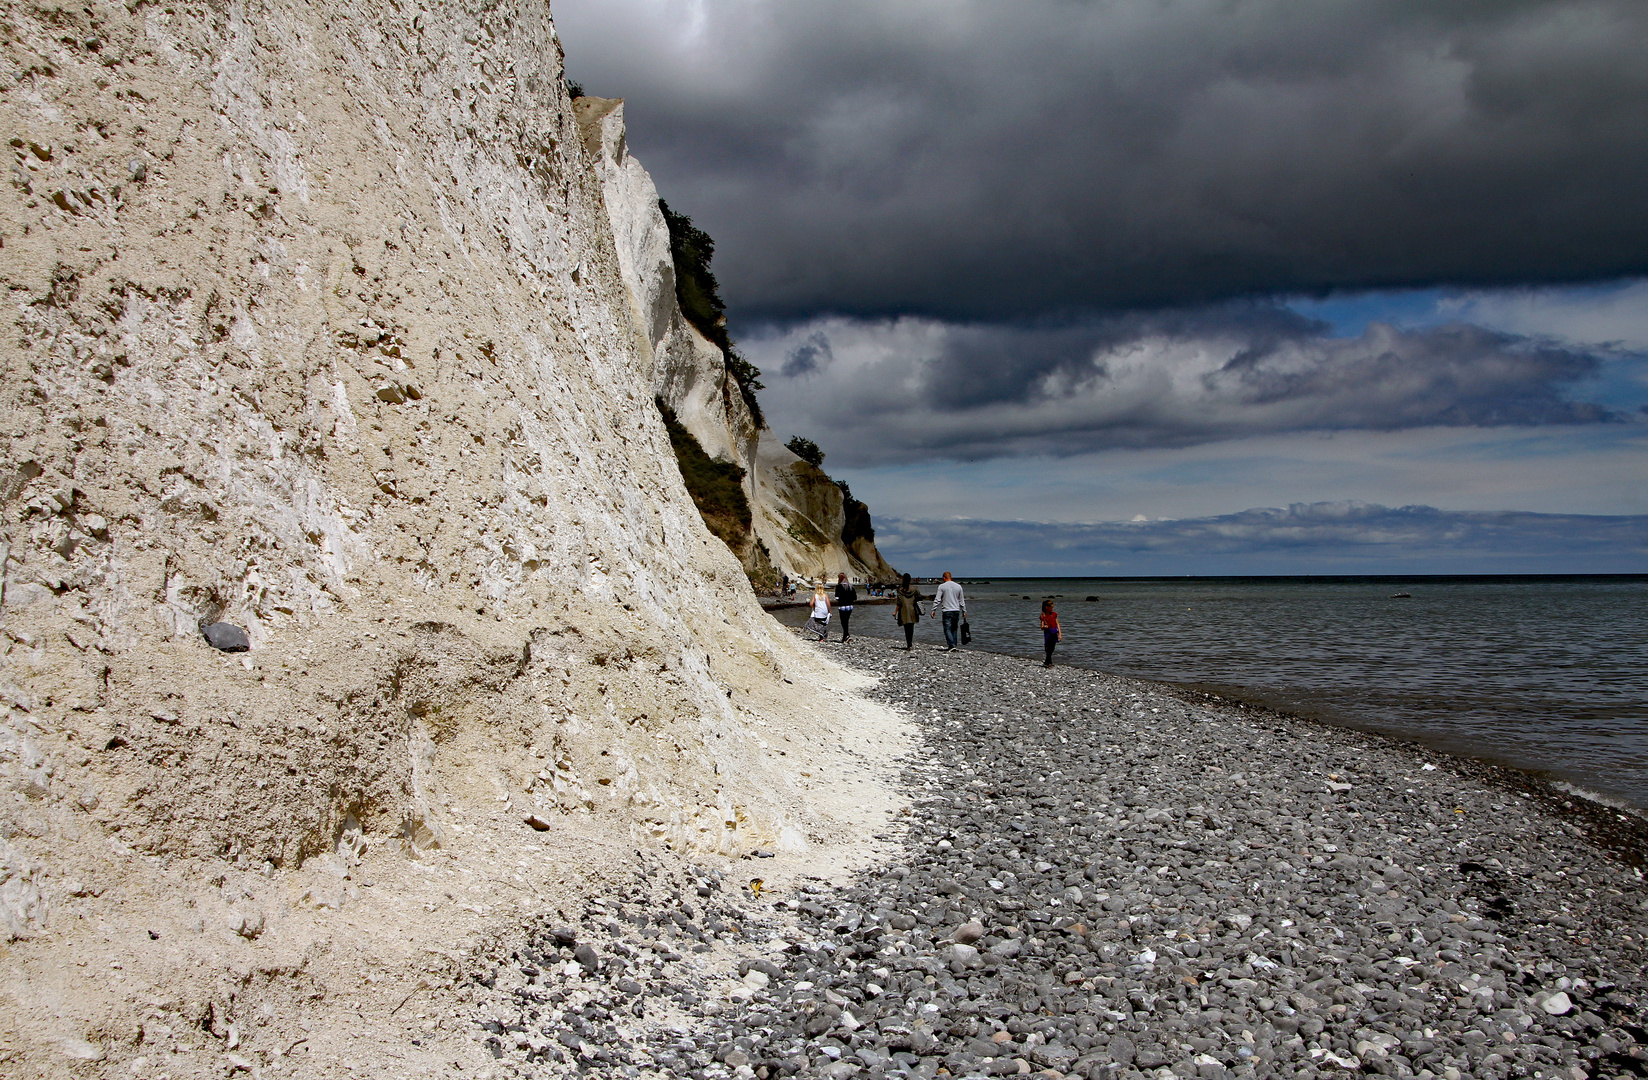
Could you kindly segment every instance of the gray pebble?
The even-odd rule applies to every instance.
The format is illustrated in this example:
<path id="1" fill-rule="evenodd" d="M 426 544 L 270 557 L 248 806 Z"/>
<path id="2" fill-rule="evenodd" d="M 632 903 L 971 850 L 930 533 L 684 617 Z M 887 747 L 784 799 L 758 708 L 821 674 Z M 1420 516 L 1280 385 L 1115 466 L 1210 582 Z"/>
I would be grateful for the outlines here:
<path id="1" fill-rule="evenodd" d="M 249 650 L 249 639 L 245 629 L 226 622 L 216 622 L 202 627 L 202 633 L 208 643 L 218 650 L 228 652 L 243 652 Z"/>

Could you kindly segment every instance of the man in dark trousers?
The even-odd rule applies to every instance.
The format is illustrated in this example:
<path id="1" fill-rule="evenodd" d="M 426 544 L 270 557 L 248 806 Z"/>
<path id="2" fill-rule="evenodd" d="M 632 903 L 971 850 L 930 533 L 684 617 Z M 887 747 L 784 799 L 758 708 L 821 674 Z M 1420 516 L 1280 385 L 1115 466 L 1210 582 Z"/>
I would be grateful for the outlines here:
<path id="1" fill-rule="evenodd" d="M 948 650 L 952 651 L 957 647 L 959 626 L 966 613 L 964 592 L 960 584 L 954 581 L 951 572 L 945 572 L 935 595 L 933 614 L 942 616 L 942 622 Z"/>
<path id="2" fill-rule="evenodd" d="M 844 572 L 838 575 L 838 583 L 835 589 L 835 596 L 836 608 L 841 617 L 842 635 L 841 642 L 846 642 L 850 638 L 849 627 L 851 614 L 856 603 L 856 588 L 848 582 L 848 577 Z"/>

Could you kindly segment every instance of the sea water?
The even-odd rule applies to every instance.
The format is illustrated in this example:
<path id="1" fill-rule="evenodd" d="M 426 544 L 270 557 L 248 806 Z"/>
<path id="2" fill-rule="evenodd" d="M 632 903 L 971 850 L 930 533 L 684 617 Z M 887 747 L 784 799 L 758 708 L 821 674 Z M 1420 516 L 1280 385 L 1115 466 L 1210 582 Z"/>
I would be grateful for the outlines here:
<path id="1" fill-rule="evenodd" d="M 1053 596 L 1065 632 L 1054 662 L 1183 684 L 1346 726 L 1419 741 L 1439 749 L 1540 773 L 1639 808 L 1648 808 L 1648 575 L 1585 576 L 1016 579 L 964 582 L 974 648 L 1041 659 L 1040 600 Z M 853 615 L 854 634 L 902 638 L 890 606 L 861 606 Z M 927 619 L 918 630 L 917 644 L 943 644 L 939 621 Z M 806 612 L 784 611 L 783 621 L 799 624 Z"/>

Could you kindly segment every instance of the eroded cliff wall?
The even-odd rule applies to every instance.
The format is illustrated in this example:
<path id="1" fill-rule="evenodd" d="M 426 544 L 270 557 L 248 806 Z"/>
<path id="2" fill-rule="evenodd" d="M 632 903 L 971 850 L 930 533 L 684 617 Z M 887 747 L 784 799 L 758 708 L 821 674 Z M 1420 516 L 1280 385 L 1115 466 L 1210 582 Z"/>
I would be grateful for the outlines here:
<path id="1" fill-rule="evenodd" d="M 689 323 L 677 303 L 669 234 L 654 182 L 628 148 L 622 100 L 584 97 L 573 102 L 587 149 L 601 183 L 604 205 L 612 224 L 620 270 L 635 327 L 636 351 L 651 386 L 711 456 L 733 462 L 746 469 L 745 486 L 752 514 L 752 530 L 772 568 L 796 576 L 833 579 L 843 571 L 856 580 L 889 581 L 895 574 L 869 539 L 851 543 L 842 538 L 845 519 L 841 491 L 825 474 L 789 451 L 768 428 L 758 423 L 729 375 L 721 350 Z M 744 553 L 748 570 L 752 553 Z"/>
<path id="2" fill-rule="evenodd" d="M 409 856 L 496 852 L 534 811 L 571 836 L 733 855 L 761 846 L 799 851 L 852 816 L 815 792 L 846 727 L 889 721 L 842 692 L 852 680 L 809 654 L 758 609 L 739 563 L 705 529 L 680 480 L 652 399 L 687 353 L 662 366 L 633 328 L 669 306 L 632 288 L 561 78 L 560 51 L 546 6 L 531 2 L 410 4 L 355 2 L 8 7 L 0 118 L 11 166 L 0 191 L 0 267 L 7 303 L 0 386 L 0 625 L 0 881 L 13 994 L 4 1025 L 30 1046 L 73 1034 L 115 1053 L 120 1012 L 153 985 L 237 972 L 216 1016 L 272 971 L 315 971 L 301 938 L 349 897 L 385 924 L 415 925 L 427 908 L 312 873 L 374 855 L 385 879 Z M 125 932 L 147 968 L 65 1010 L 49 947 L 73 926 Z M 199 627 L 220 618 L 249 630 L 249 653 L 216 652 Z M 551 862 L 512 871 L 531 890 L 571 873 Z M 827 720 L 793 704 L 798 691 L 839 702 Z M 235 949 L 285 955 L 262 970 Z M 493 909 L 477 900 L 439 930 Z"/>

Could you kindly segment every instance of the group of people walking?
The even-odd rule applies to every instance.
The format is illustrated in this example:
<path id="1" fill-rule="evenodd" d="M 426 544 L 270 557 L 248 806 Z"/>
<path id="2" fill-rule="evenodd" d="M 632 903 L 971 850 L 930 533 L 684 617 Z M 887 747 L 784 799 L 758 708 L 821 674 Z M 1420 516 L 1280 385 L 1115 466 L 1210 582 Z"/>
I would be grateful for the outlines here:
<path id="1" fill-rule="evenodd" d="M 850 640 L 850 619 L 857 602 L 856 588 L 848 581 L 846 573 L 841 573 L 834 591 L 834 610 L 841 614 L 842 642 Z M 811 617 L 807 625 L 820 642 L 826 640 L 832 608 L 831 600 L 822 583 L 815 585 L 811 605 Z"/>
<path id="2" fill-rule="evenodd" d="M 964 590 L 949 572 L 945 572 L 932 600 L 929 617 L 941 618 L 947 652 L 970 642 Z M 903 628 L 907 652 L 913 648 L 915 629 L 923 616 L 922 605 L 925 599 L 913 583 L 912 576 L 906 572 L 895 595 L 895 621 Z M 820 642 L 827 640 L 833 600 L 821 582 L 814 589 L 808 627 Z M 850 640 L 850 618 L 857 601 L 857 590 L 842 573 L 835 587 L 833 609 L 841 615 L 841 642 Z M 1044 667 L 1051 667 L 1054 650 L 1062 637 L 1062 630 L 1052 599 L 1043 599 L 1040 620 L 1045 653 Z"/>

